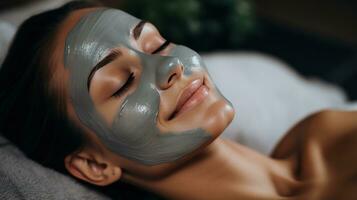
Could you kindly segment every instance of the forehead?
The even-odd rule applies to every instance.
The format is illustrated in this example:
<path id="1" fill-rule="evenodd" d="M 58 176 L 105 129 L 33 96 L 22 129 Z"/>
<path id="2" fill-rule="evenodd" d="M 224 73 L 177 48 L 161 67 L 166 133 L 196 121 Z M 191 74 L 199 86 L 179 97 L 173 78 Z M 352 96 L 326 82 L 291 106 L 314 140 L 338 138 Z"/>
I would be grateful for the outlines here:
<path id="1" fill-rule="evenodd" d="M 50 59 L 50 62 L 56 65 L 60 65 L 64 66 L 64 56 L 66 40 L 69 34 L 84 20 L 89 17 L 93 20 L 97 16 L 96 12 L 105 8 L 96 7 L 94 8 L 88 8 L 80 9 L 73 11 L 66 18 L 58 27 L 51 46 L 53 50 L 53 53 Z M 108 13 L 102 16 L 108 19 L 112 19 L 110 24 L 105 22 L 105 26 L 111 28 L 109 27 L 116 23 L 118 28 L 126 19 L 127 25 L 135 23 L 135 22 L 140 20 L 122 11 L 113 9 L 106 9 L 110 11 L 110 15 L 108 11 Z M 120 19 L 125 19 L 123 20 L 112 20 L 115 19 Z M 82 31 L 85 28 L 82 26 Z M 91 29 L 88 26 L 87 29 Z M 104 23 L 101 27 L 105 28 L 103 27 Z M 128 26 L 127 29 L 128 31 Z"/>
<path id="2" fill-rule="evenodd" d="M 77 35 L 79 32 L 83 36 L 88 36 L 92 34 L 108 36 L 109 35 L 116 35 L 129 34 L 131 29 L 137 24 L 140 20 L 135 17 L 128 14 L 120 10 L 114 9 L 104 8 L 100 8 L 87 14 L 82 17 L 69 33 L 70 36 L 74 31 Z M 99 39 L 101 38 L 96 38 Z"/>
<path id="3" fill-rule="evenodd" d="M 88 17 L 92 19 L 91 21 L 95 19 L 95 17 L 100 17 L 96 12 L 104 9 L 100 7 L 95 7 L 93 8 L 85 8 L 76 10 L 71 12 L 63 21 L 58 27 L 50 46 L 53 51 L 49 57 L 50 69 L 53 73 L 59 76 L 59 77 L 68 76 L 68 72 L 65 66 L 65 57 L 66 41 L 69 35 L 77 27 Z M 123 23 L 126 19 L 128 25 L 129 24 L 135 23 L 136 20 L 139 21 L 138 19 L 122 11 L 113 9 L 106 9 L 110 11 L 103 15 L 104 18 L 111 19 L 112 24 L 106 23 L 100 27 L 104 27 L 110 28 L 113 24 L 117 24 L 116 27 L 121 27 L 119 23 Z M 58 86 L 63 84 L 63 79 L 58 79 L 54 77 L 50 80 L 50 85 Z M 84 27 L 82 24 L 82 30 L 85 31 L 85 28 L 89 29 L 92 27 Z M 125 20 L 118 20 L 120 18 Z M 97 24 L 100 22 L 96 20 Z M 113 19 L 118 19 L 114 21 Z"/>
<path id="4" fill-rule="evenodd" d="M 49 56 L 49 66 L 52 76 L 49 81 L 49 87 L 54 88 L 61 90 L 65 90 L 68 76 L 68 72 L 64 66 L 64 55 L 65 43 L 68 32 L 69 33 L 82 17 L 89 13 L 99 9 L 100 8 L 94 7 L 96 8 L 89 8 L 79 9 L 71 12 L 62 22 L 58 27 L 49 48 L 53 50 Z"/>
<path id="5" fill-rule="evenodd" d="M 114 9 L 102 8 L 89 13 L 82 17 L 79 21 L 68 34 L 66 39 L 65 54 L 64 61 L 65 59 L 65 66 L 68 66 L 78 62 L 78 56 L 72 57 L 77 60 L 72 59 L 67 55 L 78 55 L 85 61 L 87 66 L 93 66 L 97 63 L 112 49 L 116 47 L 121 46 L 132 48 L 131 32 L 135 25 L 139 23 L 140 20 L 122 11 Z M 83 62 L 79 63 L 83 66 Z"/>
<path id="6" fill-rule="evenodd" d="M 50 70 L 61 72 L 59 71 L 64 71 L 64 52 L 66 39 L 68 34 L 74 27 L 82 17 L 89 13 L 99 9 L 100 8 L 83 8 L 85 9 L 81 9 L 73 11 L 65 19 L 58 27 L 55 36 L 54 34 L 54 39 L 50 46 L 53 51 L 52 55 L 49 58 L 50 65 L 52 69 Z"/>

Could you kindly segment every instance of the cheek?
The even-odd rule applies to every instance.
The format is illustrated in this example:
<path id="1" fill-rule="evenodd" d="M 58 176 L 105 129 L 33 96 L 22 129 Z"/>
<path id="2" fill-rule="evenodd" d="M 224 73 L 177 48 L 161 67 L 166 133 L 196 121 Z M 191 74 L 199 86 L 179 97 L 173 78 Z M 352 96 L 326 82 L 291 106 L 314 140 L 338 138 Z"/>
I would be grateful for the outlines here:
<path id="1" fill-rule="evenodd" d="M 140 80 L 136 89 L 136 90 L 118 103 L 117 102 L 113 103 L 102 109 L 103 114 L 107 116 L 110 120 L 109 127 L 113 127 L 113 124 L 117 124 L 113 121 L 117 118 L 121 122 L 119 128 L 122 130 L 124 123 L 125 129 L 131 132 L 141 126 L 145 126 L 147 128 L 152 127 L 154 121 L 156 121 L 156 113 L 158 113 L 157 105 L 161 102 L 151 98 L 158 95 L 155 89 L 150 87 L 142 87 L 145 86 L 151 85 L 149 81 L 145 81 L 145 78 Z"/>
<path id="2" fill-rule="evenodd" d="M 108 127 L 112 127 L 110 126 L 112 125 L 114 120 L 118 113 L 118 109 L 120 109 L 120 105 L 122 105 L 123 101 L 124 100 L 118 100 L 114 101 L 115 100 L 105 103 L 107 104 L 98 105 L 97 104 L 96 109 L 103 118 L 106 123 Z"/>

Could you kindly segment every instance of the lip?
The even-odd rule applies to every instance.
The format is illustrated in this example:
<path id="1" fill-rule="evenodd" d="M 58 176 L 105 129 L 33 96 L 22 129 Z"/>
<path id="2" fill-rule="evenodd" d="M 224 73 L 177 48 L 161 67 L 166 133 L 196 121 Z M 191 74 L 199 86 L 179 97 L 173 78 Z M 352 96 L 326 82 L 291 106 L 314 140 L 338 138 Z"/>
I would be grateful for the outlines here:
<path id="1" fill-rule="evenodd" d="M 176 107 L 174 111 L 169 118 L 170 120 L 193 108 L 202 102 L 208 94 L 208 87 L 204 85 L 204 83 L 203 79 L 195 79 L 186 86 L 179 96 L 179 99 L 176 105 Z"/>

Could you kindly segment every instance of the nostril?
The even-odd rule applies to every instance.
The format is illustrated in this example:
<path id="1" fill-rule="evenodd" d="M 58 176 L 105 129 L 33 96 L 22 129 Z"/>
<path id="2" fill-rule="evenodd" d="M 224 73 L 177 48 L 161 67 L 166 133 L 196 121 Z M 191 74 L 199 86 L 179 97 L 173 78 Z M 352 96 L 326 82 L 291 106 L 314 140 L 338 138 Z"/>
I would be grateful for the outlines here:
<path id="1" fill-rule="evenodd" d="M 177 74 L 175 73 L 173 74 L 169 77 L 168 82 L 169 83 L 174 79 Z"/>

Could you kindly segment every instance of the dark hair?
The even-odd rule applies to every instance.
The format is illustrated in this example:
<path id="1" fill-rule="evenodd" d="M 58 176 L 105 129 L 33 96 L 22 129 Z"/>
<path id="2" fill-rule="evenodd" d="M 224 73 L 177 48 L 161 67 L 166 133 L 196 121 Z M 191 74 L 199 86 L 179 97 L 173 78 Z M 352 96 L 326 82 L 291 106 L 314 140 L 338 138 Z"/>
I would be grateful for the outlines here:
<path id="1" fill-rule="evenodd" d="M 30 158 L 45 166 L 52 168 L 62 173 L 66 173 L 64 166 L 64 157 L 79 147 L 82 143 L 82 134 L 68 119 L 64 97 L 58 95 L 49 88 L 49 84 L 51 72 L 49 64 L 49 60 L 43 57 L 51 54 L 50 41 L 54 39 L 54 35 L 60 23 L 68 16 L 70 12 L 79 9 L 93 7 L 98 4 L 81 1 L 74 1 L 66 4 L 59 8 L 42 13 L 31 17 L 21 24 L 15 36 L 0 70 L 0 132 L 21 150 Z"/>
<path id="2" fill-rule="evenodd" d="M 97 3 L 90 3 L 82 1 L 78 1 L 68 3 L 59 8 L 36 15 L 26 20 L 19 28 L 13 40 L 7 55 L 0 70 L 0 132 L 30 158 L 45 166 L 56 170 L 64 174 L 68 173 L 64 166 L 64 160 L 65 156 L 76 150 L 81 145 L 83 140 L 81 132 L 70 120 L 66 112 L 66 106 L 64 97 L 50 90 L 54 88 L 49 88 L 51 73 L 49 62 L 44 57 L 51 54 L 51 42 L 54 38 L 55 32 L 62 21 L 73 11 L 78 9 L 99 6 Z M 107 187 L 95 187 L 89 184 L 84 184 L 111 197 L 129 199 L 162 199 L 146 191 L 124 183 L 117 182 Z"/>

